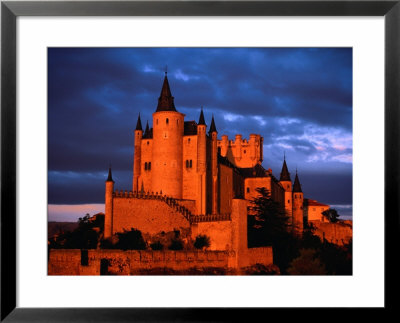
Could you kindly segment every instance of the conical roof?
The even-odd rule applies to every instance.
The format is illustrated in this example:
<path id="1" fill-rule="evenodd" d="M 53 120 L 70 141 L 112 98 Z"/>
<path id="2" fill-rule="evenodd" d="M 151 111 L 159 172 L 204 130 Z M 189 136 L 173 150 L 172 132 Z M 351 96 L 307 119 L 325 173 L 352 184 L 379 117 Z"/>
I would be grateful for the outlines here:
<path id="1" fill-rule="evenodd" d="M 112 176 L 111 167 L 109 167 L 108 178 L 107 177 L 107 182 L 112 181 L 113 182 Z"/>
<path id="2" fill-rule="evenodd" d="M 212 119 L 210 128 L 209 133 L 216 132 L 217 132 L 217 130 L 215 124 L 214 118 L 212 115 Z"/>
<path id="3" fill-rule="evenodd" d="M 201 111 L 199 119 L 198 125 L 206 125 L 204 116 L 202 107 L 201 110 Z"/>
<path id="4" fill-rule="evenodd" d="M 145 133 L 144 131 L 143 138 L 150 138 L 150 130 L 148 120 L 146 123 Z"/>
<path id="5" fill-rule="evenodd" d="M 285 159 L 284 160 L 282 168 L 280 175 L 280 181 L 291 181 L 290 174 L 288 170 L 287 165 Z"/>
<path id="6" fill-rule="evenodd" d="M 297 170 L 296 173 L 294 184 L 293 187 L 293 192 L 302 192 L 301 185 L 298 177 Z"/>
<path id="7" fill-rule="evenodd" d="M 138 118 L 136 128 L 135 130 L 142 130 L 142 124 L 141 123 L 140 112 Z"/>
<path id="8" fill-rule="evenodd" d="M 165 111 L 176 111 L 176 109 L 174 103 L 174 98 L 171 93 L 167 76 L 166 72 L 161 92 L 160 97 L 159 96 L 156 112 Z"/>

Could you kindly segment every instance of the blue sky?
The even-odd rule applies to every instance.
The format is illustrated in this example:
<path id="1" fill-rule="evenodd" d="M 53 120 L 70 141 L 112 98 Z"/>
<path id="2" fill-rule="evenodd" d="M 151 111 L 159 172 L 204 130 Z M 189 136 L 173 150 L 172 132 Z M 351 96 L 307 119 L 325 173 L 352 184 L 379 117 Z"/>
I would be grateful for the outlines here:
<path id="1" fill-rule="evenodd" d="M 151 123 L 163 81 L 165 66 L 168 65 L 168 77 L 177 110 L 186 114 L 185 120 L 197 120 L 202 105 L 208 127 L 213 113 L 219 138 L 225 133 L 233 140 L 236 133 L 248 138 L 250 133 L 258 133 L 264 137 L 264 167 L 272 169 L 275 176 L 279 177 L 284 154 L 293 179 L 297 168 L 305 197 L 312 198 L 328 204 L 347 205 L 352 203 L 352 48 L 48 48 L 48 128 L 49 204 L 87 204 L 104 202 L 104 182 L 110 162 L 117 189 L 131 190 L 133 159 L 133 133 L 139 111 L 144 127 L 147 120 Z"/>

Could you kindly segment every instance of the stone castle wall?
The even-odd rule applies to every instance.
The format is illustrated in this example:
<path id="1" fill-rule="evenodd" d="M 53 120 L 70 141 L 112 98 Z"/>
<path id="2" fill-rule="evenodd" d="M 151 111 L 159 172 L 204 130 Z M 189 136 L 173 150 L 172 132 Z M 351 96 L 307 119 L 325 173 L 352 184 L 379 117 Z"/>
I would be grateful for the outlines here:
<path id="1" fill-rule="evenodd" d="M 48 271 L 48 275 L 99 275 L 103 274 L 120 275 L 133 275 L 140 274 L 145 270 L 149 270 L 160 268 L 165 268 L 177 271 L 184 271 L 193 268 L 220 268 L 228 270 L 234 268 L 236 253 L 233 251 L 174 251 L 166 250 L 162 251 L 142 250 L 130 250 L 126 251 L 118 250 L 106 250 L 98 249 L 83 251 L 75 249 L 51 249 L 49 254 Z M 263 248 L 255 248 L 249 249 L 248 255 L 241 261 L 243 267 L 250 266 L 257 263 L 272 264 L 272 247 L 265 247 Z M 87 252 L 87 256 L 82 255 Z"/>
<path id="2" fill-rule="evenodd" d="M 113 197 L 113 233 L 122 232 L 124 229 L 129 230 L 132 228 L 138 229 L 143 233 L 156 234 L 162 231 L 167 232 L 184 228 L 189 228 L 191 223 L 181 214 L 177 212 L 163 201 L 159 200 L 133 198 L 127 197 Z M 182 201 L 183 204 L 191 205 L 193 208 L 193 202 L 189 201 Z"/>
<path id="3" fill-rule="evenodd" d="M 340 221 L 336 223 L 329 223 L 318 221 L 310 221 L 316 229 L 313 235 L 317 235 L 323 241 L 324 239 L 331 243 L 339 245 L 343 245 L 349 243 L 352 239 L 352 221 Z"/>

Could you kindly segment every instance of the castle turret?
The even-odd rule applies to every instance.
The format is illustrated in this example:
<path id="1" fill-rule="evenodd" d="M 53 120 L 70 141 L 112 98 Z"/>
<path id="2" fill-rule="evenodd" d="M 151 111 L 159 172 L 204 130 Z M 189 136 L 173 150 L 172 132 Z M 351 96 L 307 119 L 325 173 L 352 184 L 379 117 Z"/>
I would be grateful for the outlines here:
<path id="1" fill-rule="evenodd" d="M 292 184 L 289 171 L 288 170 L 285 158 L 285 156 L 284 155 L 284 160 L 282 168 L 280 175 L 280 183 L 283 187 L 285 191 L 284 196 L 285 196 L 285 200 L 284 206 L 285 204 L 285 210 L 288 216 L 290 221 L 292 221 L 292 210 L 293 206 L 292 199 Z"/>
<path id="2" fill-rule="evenodd" d="M 114 182 L 112 178 L 111 166 L 108 173 L 108 177 L 105 183 L 105 208 L 104 229 L 104 238 L 107 238 L 111 237 L 112 233 L 112 229 L 113 205 L 113 200 Z"/>
<path id="3" fill-rule="evenodd" d="M 218 189 L 217 185 L 218 181 L 218 177 L 217 156 L 218 151 L 217 144 L 217 137 L 218 133 L 215 124 L 214 118 L 212 115 L 211 127 L 210 125 L 209 135 L 211 138 L 211 164 L 212 186 L 212 202 L 211 200 L 212 205 L 211 210 L 212 210 L 212 214 L 217 214 L 218 212 L 218 196 L 217 198 Z"/>
<path id="4" fill-rule="evenodd" d="M 206 130 L 206 126 L 204 118 L 203 109 L 201 109 L 199 120 L 197 127 L 197 163 L 198 185 L 198 193 L 196 201 L 197 210 L 198 214 L 206 214 L 206 164 L 207 160 L 206 156 L 207 150 L 206 143 L 207 145 Z"/>
<path id="5" fill-rule="evenodd" d="M 133 191 L 137 192 L 139 189 L 139 185 L 138 181 L 141 174 L 141 146 L 143 134 L 142 126 L 140 116 L 140 114 L 139 114 L 136 127 L 134 133 L 135 133 L 134 144 L 134 155 L 133 176 L 133 185 L 132 183 Z"/>
<path id="6" fill-rule="evenodd" d="M 298 233 L 302 233 L 303 229 L 303 203 L 304 199 L 303 194 L 297 172 L 297 169 L 294 183 L 293 188 L 293 213 L 292 217 L 293 229 Z"/>
<path id="7" fill-rule="evenodd" d="M 184 114 L 178 112 L 175 107 L 174 102 L 174 98 L 171 93 L 166 72 L 156 111 L 153 115 L 153 137 L 152 158 L 155 162 L 151 169 L 151 180 L 152 186 L 151 191 L 156 192 L 162 192 L 162 194 L 176 198 L 182 198 L 182 186 L 183 154 L 182 144 L 184 129 Z"/>

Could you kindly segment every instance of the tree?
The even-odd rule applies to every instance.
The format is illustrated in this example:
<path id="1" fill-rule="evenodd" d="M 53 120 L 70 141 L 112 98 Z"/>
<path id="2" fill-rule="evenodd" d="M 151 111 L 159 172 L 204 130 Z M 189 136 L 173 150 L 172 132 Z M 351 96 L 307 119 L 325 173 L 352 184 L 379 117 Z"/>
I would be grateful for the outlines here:
<path id="1" fill-rule="evenodd" d="M 152 250 L 162 250 L 163 248 L 163 244 L 159 241 L 158 241 L 151 243 L 150 246 Z"/>
<path id="2" fill-rule="evenodd" d="M 198 235 L 195 240 L 194 245 L 195 248 L 198 249 L 203 249 L 204 247 L 206 248 L 210 246 L 210 238 L 208 236 L 204 235 Z"/>
<path id="3" fill-rule="evenodd" d="M 330 209 L 323 211 L 322 214 L 325 217 L 332 223 L 336 223 L 338 220 L 339 215 L 336 209 L 331 209 L 330 207 Z"/>
<path id="4" fill-rule="evenodd" d="M 249 217 L 249 228 L 251 231 L 250 235 L 253 235 L 255 245 L 273 245 L 283 238 L 286 238 L 290 231 L 289 218 L 284 209 L 281 205 L 272 199 L 269 191 L 264 186 L 255 190 L 260 194 L 253 199 L 250 209 L 252 211 Z"/>
<path id="5" fill-rule="evenodd" d="M 319 257 L 316 255 L 316 251 L 312 249 L 300 249 L 300 255 L 291 262 L 287 272 L 292 275 L 326 275 L 327 273 L 325 266 L 321 261 Z"/>

